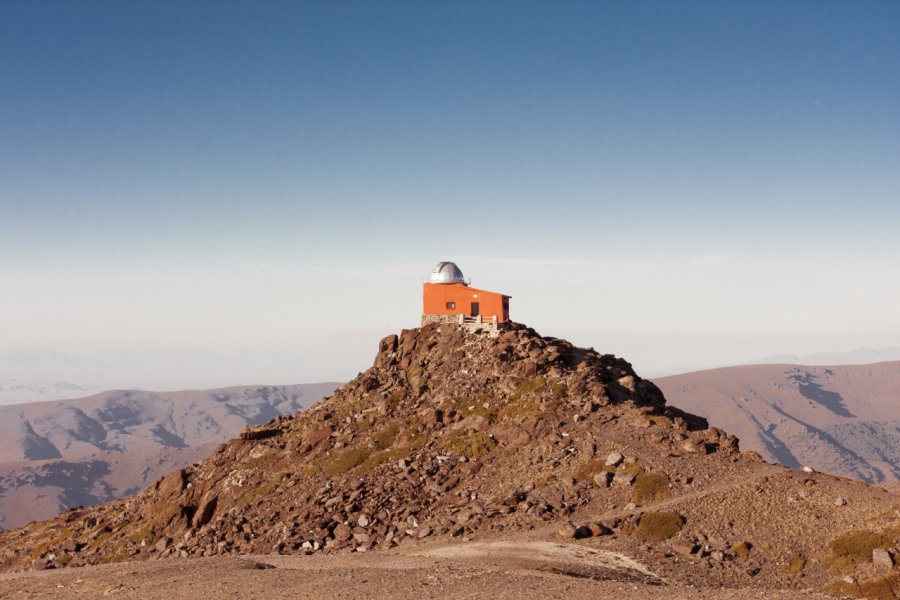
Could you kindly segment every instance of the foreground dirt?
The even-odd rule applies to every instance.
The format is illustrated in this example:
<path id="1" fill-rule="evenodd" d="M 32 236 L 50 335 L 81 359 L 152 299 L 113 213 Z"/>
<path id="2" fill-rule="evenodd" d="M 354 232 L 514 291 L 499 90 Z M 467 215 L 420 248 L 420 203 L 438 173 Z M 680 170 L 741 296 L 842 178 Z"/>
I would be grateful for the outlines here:
<path id="1" fill-rule="evenodd" d="M 667 583 L 647 567 L 615 553 L 597 551 L 573 544 L 500 542 L 462 544 L 422 550 L 420 554 L 386 553 L 328 556 L 296 556 L 260 555 L 190 559 L 167 559 L 151 562 L 111 564 L 84 568 L 0 575 L 0 599 L 61 598 L 181 599 L 282 598 L 310 597 L 315 598 L 482 598 L 518 600 L 522 598 L 618 598 L 626 600 L 694 600 L 698 598 L 782 600 L 829 597 L 806 591 L 762 590 L 750 588 L 707 588 Z"/>

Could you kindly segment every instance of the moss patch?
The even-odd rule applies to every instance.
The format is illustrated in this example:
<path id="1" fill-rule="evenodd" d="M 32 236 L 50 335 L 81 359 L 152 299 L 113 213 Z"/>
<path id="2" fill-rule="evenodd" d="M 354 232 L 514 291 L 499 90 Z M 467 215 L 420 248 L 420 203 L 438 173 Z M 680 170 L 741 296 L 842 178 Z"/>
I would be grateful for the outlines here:
<path id="1" fill-rule="evenodd" d="M 316 461 L 320 469 L 330 476 L 346 472 L 360 465 L 372 454 L 372 450 L 367 448 L 351 448 L 346 450 L 335 452 Z"/>
<path id="2" fill-rule="evenodd" d="M 626 462 L 621 465 L 619 469 L 623 472 L 631 474 L 637 476 L 645 472 L 645 469 L 636 462 Z"/>
<path id="3" fill-rule="evenodd" d="M 830 551 L 823 559 L 823 565 L 827 571 L 833 574 L 839 574 L 846 573 L 858 564 L 871 560 L 873 549 L 888 547 L 892 541 L 891 536 L 884 533 L 878 533 L 868 530 L 852 530 L 841 535 L 829 542 Z"/>
<path id="4" fill-rule="evenodd" d="M 391 447 L 394 443 L 400 430 L 400 423 L 395 421 L 390 424 L 379 432 L 372 436 L 373 445 L 379 450 L 384 450 Z"/>
<path id="5" fill-rule="evenodd" d="M 358 468 L 358 472 L 361 474 L 368 472 L 384 463 L 396 461 L 409 455 L 411 450 L 408 446 L 398 448 L 374 453 L 367 458 Z"/>
<path id="6" fill-rule="evenodd" d="M 637 474 L 633 486 L 633 501 L 640 504 L 664 500 L 668 495 L 669 477 L 664 473 L 658 473 L 649 472 Z"/>
<path id="7" fill-rule="evenodd" d="M 566 384 L 561 383 L 557 383 L 552 386 L 551 391 L 551 397 L 556 400 L 560 400 L 564 399 L 568 397 L 568 388 Z"/>
<path id="8" fill-rule="evenodd" d="M 537 376 L 524 381 L 518 385 L 514 393 L 514 396 L 519 396 L 532 393 L 546 386 L 546 381 L 544 377 L 540 376 Z"/>
<path id="9" fill-rule="evenodd" d="M 605 459 L 593 459 L 581 463 L 574 468 L 573 477 L 578 481 L 592 481 L 595 475 L 605 472 L 609 472 L 610 468 L 606 466 Z"/>
<path id="10" fill-rule="evenodd" d="M 862 582 L 852 583 L 842 580 L 835 581 L 828 584 L 824 587 L 824 591 L 845 596 L 862 597 L 874 600 L 896 600 L 900 599 L 900 574 L 898 574 Z"/>
<path id="11" fill-rule="evenodd" d="M 631 530 L 622 530 L 627 534 L 642 540 L 650 542 L 658 542 L 666 540 L 680 532 L 684 524 L 684 520 L 682 516 L 676 513 L 668 511 L 656 511 L 644 513 L 640 518 L 636 527 Z"/>
<path id="12" fill-rule="evenodd" d="M 176 500 L 170 500 L 158 504 L 150 517 L 136 522 L 136 527 L 132 528 L 128 535 L 133 543 L 138 544 L 143 540 L 147 540 L 148 545 L 152 544 L 158 539 L 159 535 L 167 524 L 171 522 L 180 512 L 180 503 Z"/>
<path id="13" fill-rule="evenodd" d="M 421 392 L 427 385 L 427 376 L 423 367 L 419 366 L 415 366 L 407 370 L 406 377 L 407 381 L 412 388 L 418 392 Z"/>
<path id="14" fill-rule="evenodd" d="M 792 554 L 788 561 L 780 568 L 781 572 L 790 575 L 798 574 L 804 570 L 807 563 L 805 559 L 798 554 Z"/>
<path id="15" fill-rule="evenodd" d="M 263 498 L 271 494 L 282 482 L 287 474 L 281 473 L 261 485 L 249 488 L 242 493 L 235 501 L 235 506 L 241 507 L 249 504 L 258 499 Z"/>
<path id="16" fill-rule="evenodd" d="M 480 416 L 492 422 L 497 413 L 495 407 L 491 406 L 486 396 L 481 396 L 475 399 L 464 397 L 455 397 L 445 400 L 441 405 L 445 411 L 455 411 L 457 415 L 463 418 L 471 416 Z M 489 406 L 485 407 L 486 403 Z"/>
<path id="17" fill-rule="evenodd" d="M 485 433 L 473 430 L 464 430 L 460 429 L 449 432 L 442 441 L 442 445 L 449 451 L 458 456 L 464 456 L 471 459 L 481 458 L 490 452 L 496 445 L 496 441 L 491 437 Z"/>
<path id="18" fill-rule="evenodd" d="M 744 541 L 735 543 L 729 550 L 729 553 L 736 558 L 740 560 L 745 560 L 749 558 L 751 553 L 752 545 L 750 542 Z"/>

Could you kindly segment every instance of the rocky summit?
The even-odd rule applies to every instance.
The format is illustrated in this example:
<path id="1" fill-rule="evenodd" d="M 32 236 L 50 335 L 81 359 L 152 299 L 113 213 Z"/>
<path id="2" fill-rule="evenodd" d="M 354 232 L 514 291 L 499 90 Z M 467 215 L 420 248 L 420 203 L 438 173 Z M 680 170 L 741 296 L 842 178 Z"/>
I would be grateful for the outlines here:
<path id="1" fill-rule="evenodd" d="M 639 377 L 626 360 L 541 335 L 517 323 L 499 331 L 476 330 L 453 324 L 431 324 L 382 339 L 373 366 L 311 409 L 247 429 L 204 461 L 168 475 L 137 496 L 101 506 L 69 511 L 55 519 L 0 534 L 0 562 L 7 570 L 40 569 L 130 560 L 245 554 L 327 555 L 390 550 L 416 552 L 439 547 L 496 542 L 527 544 L 550 541 L 612 551 L 644 565 L 628 576 L 652 585 L 689 584 L 702 579 L 704 586 L 811 589 L 861 594 L 867 585 L 897 586 L 900 497 L 886 490 L 832 476 L 764 463 L 757 453 L 740 451 L 737 439 L 699 418 L 668 405 L 656 385 Z M 612 575 L 590 572 L 579 576 L 600 578 Z"/>

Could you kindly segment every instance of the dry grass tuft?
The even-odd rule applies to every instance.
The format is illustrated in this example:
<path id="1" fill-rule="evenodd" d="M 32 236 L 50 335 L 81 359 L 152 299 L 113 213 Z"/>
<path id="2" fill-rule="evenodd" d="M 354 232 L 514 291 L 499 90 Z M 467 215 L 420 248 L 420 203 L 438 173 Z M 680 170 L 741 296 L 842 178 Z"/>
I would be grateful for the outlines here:
<path id="1" fill-rule="evenodd" d="M 781 572 L 790 575 L 795 575 L 800 573 L 805 569 L 807 562 L 803 557 L 798 554 L 792 554 L 787 563 L 780 568 Z"/>
<path id="2" fill-rule="evenodd" d="M 281 473 L 261 485 L 248 488 L 235 501 L 235 506 L 241 507 L 249 504 L 258 499 L 264 498 L 271 494 L 283 481 L 286 475 L 285 473 Z"/>
<path id="3" fill-rule="evenodd" d="M 423 367 L 418 366 L 407 369 L 406 377 L 407 381 L 412 388 L 418 392 L 421 392 L 427 385 L 427 376 Z"/>
<path id="4" fill-rule="evenodd" d="M 873 549 L 889 546 L 892 540 L 890 536 L 882 533 L 878 533 L 868 530 L 852 530 L 840 535 L 829 543 L 830 552 L 823 559 L 823 565 L 829 573 L 836 574 L 846 573 L 858 564 L 872 560 L 871 559 Z"/>
<path id="5" fill-rule="evenodd" d="M 640 504 L 664 500 L 668 495 L 669 477 L 664 473 L 655 473 L 650 472 L 638 474 L 633 485 L 633 501 Z"/>
<path id="6" fill-rule="evenodd" d="M 735 543 L 729 550 L 729 553 L 739 560 L 747 560 L 750 556 L 753 545 L 749 542 L 745 541 Z"/>
<path id="7" fill-rule="evenodd" d="M 658 542 L 666 540 L 680 532 L 684 524 L 684 520 L 682 516 L 676 513 L 668 511 L 645 512 L 641 517 L 636 527 L 630 531 L 625 531 L 625 533 L 644 541 L 653 542 Z"/>
<path id="8" fill-rule="evenodd" d="M 638 476 L 645 472 L 645 469 L 636 462 L 624 462 L 619 468 L 621 471 Z"/>
<path id="9" fill-rule="evenodd" d="M 593 459 L 579 464 L 575 469 L 572 476 L 578 481 L 592 481 L 594 476 L 600 473 L 609 471 L 610 469 L 605 464 L 605 459 Z"/>
<path id="10" fill-rule="evenodd" d="M 496 408 L 488 400 L 486 396 L 481 396 L 475 399 L 464 397 L 455 397 L 447 399 L 441 405 L 445 411 L 455 411 L 457 415 L 463 418 L 473 416 L 480 416 L 485 418 L 491 422 L 496 415 Z"/>
<path id="11" fill-rule="evenodd" d="M 551 391 L 551 397 L 555 400 L 560 400 L 564 399 L 568 397 L 568 388 L 566 384 L 562 383 L 557 383 L 552 386 Z"/>
<path id="12" fill-rule="evenodd" d="M 317 464 L 327 475 L 332 476 L 349 471 L 363 463 L 371 455 L 372 450 L 365 448 L 351 448 L 344 451 L 334 453 L 319 460 Z"/>
<path id="13" fill-rule="evenodd" d="M 443 446 L 449 451 L 458 456 L 464 456 L 471 459 L 481 458 L 490 452 L 496 445 L 496 441 L 488 435 L 482 432 L 471 430 L 464 430 L 461 429 L 452 431 L 446 435 L 443 441 Z"/>
<path id="14" fill-rule="evenodd" d="M 400 430 L 400 423 L 396 421 L 390 424 L 386 427 L 372 436 L 373 445 L 378 450 L 384 450 L 391 447 L 394 443 Z"/>
<path id="15" fill-rule="evenodd" d="M 396 461 L 402 458 L 409 456 L 410 452 L 410 447 L 404 446 L 394 449 L 375 453 L 369 456 L 358 468 L 358 472 L 362 474 L 366 473 L 385 463 Z"/>
<path id="16" fill-rule="evenodd" d="M 162 503 L 158 503 L 154 511 L 149 518 L 136 521 L 136 527 L 131 528 L 129 535 L 129 539 L 136 544 L 140 544 L 141 540 L 146 540 L 148 544 L 153 544 L 159 537 L 165 527 L 179 515 L 181 506 L 177 499 L 173 499 Z"/>
<path id="17" fill-rule="evenodd" d="M 514 393 L 514 396 L 519 396 L 535 392 L 546 386 L 546 381 L 544 377 L 540 376 L 537 376 L 524 381 L 518 385 Z"/>
<path id="18" fill-rule="evenodd" d="M 873 600 L 900 600 L 900 573 L 867 581 L 852 583 L 842 580 L 834 581 L 824 586 L 824 591 L 834 594 L 839 594 L 844 596 L 861 597 Z"/>

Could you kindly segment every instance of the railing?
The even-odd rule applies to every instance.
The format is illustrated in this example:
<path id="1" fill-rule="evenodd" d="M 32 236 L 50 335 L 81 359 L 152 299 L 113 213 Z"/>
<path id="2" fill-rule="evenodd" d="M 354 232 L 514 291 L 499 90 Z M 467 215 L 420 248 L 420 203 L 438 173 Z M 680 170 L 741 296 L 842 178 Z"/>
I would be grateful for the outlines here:
<path id="1" fill-rule="evenodd" d="M 498 319 L 496 315 L 491 317 L 483 317 L 480 315 L 474 316 L 460 315 L 460 324 L 480 324 L 487 323 L 492 324 L 496 326 L 498 322 Z"/>

